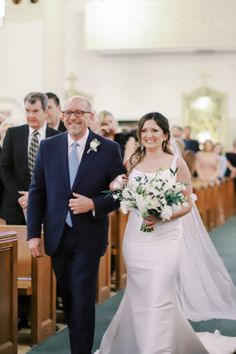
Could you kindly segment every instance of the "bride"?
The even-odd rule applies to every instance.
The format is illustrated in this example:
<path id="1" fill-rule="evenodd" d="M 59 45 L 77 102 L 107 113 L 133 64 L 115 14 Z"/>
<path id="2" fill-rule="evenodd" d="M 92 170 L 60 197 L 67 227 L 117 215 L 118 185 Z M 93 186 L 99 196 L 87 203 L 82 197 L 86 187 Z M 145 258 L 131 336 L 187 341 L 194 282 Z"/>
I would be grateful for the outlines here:
<path id="1" fill-rule="evenodd" d="M 196 219 L 196 214 L 192 210 L 192 197 L 191 176 L 184 160 L 173 153 L 170 147 L 170 134 L 168 120 L 159 113 L 150 113 L 143 116 L 139 122 L 137 133 L 139 144 L 135 152 L 130 159 L 129 174 L 129 182 L 135 181 L 135 177 L 144 175 L 149 179 L 153 178 L 157 171 L 168 179 L 172 170 L 177 170 L 176 181 L 187 185 L 185 193 L 189 203 L 182 207 L 180 211 L 174 213 L 170 221 L 164 222 L 151 216 L 145 219 L 146 223 L 153 227 L 154 231 L 147 233 L 139 230 L 143 220 L 135 211 L 130 213 L 123 244 L 123 251 L 128 274 L 126 290 L 118 310 L 103 337 L 100 348 L 95 354 L 211 354 L 232 354 L 236 348 L 236 338 L 224 337 L 218 333 L 212 334 L 204 333 L 196 334 L 193 330 L 187 319 L 199 320 L 213 317 L 218 318 L 221 314 L 224 319 L 224 310 L 228 318 L 236 319 L 236 291 L 226 270 L 210 242 L 206 242 L 206 254 L 214 258 L 209 267 L 202 263 L 203 271 L 195 265 L 191 265 L 191 259 L 203 257 L 202 252 L 197 253 L 194 241 L 189 243 L 189 236 L 185 238 L 187 232 L 193 239 L 202 229 L 204 238 L 206 232 L 200 220 Z M 115 189 L 116 180 L 111 183 L 111 189 Z M 126 178 L 123 174 L 123 185 L 127 182 Z M 190 247 L 191 255 L 187 254 L 186 250 Z M 208 289 L 203 285 L 209 285 L 211 296 Z M 188 271 L 194 273 L 187 275 Z"/>

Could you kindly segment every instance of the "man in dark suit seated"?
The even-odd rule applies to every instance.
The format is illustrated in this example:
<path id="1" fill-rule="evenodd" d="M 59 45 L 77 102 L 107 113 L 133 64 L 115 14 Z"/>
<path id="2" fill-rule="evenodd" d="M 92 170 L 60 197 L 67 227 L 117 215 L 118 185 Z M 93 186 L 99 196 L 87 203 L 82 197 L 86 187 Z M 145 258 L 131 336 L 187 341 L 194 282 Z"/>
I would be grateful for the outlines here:
<path id="1" fill-rule="evenodd" d="M 62 132 L 66 131 L 65 125 L 61 119 L 62 114 L 61 110 L 59 97 L 54 93 L 50 92 L 46 92 L 46 94 L 48 98 L 48 103 L 47 114 L 46 119 L 48 126 L 56 130 L 58 130 Z"/>
<path id="2" fill-rule="evenodd" d="M 189 126 L 185 126 L 183 130 L 182 136 L 185 146 L 185 150 L 189 150 L 194 152 L 195 153 L 199 151 L 199 142 L 196 140 L 191 138 L 191 127 Z"/>
<path id="3" fill-rule="evenodd" d="M 91 105 L 85 97 L 75 96 L 66 101 L 63 108 L 63 113 L 65 125 L 68 131 L 50 139 L 43 141 L 40 145 L 35 166 L 35 170 L 29 190 L 29 201 L 27 218 L 29 247 L 33 257 L 40 256 L 41 232 L 41 224 L 44 223 L 44 239 L 46 253 L 52 257 L 53 266 L 57 279 L 61 286 L 64 310 L 68 324 L 71 349 L 72 354 L 91 354 L 94 333 L 95 319 L 95 299 L 97 275 L 100 257 L 106 252 L 108 232 L 108 213 L 118 208 L 119 204 L 111 198 L 107 198 L 101 192 L 108 189 L 110 182 L 114 180 L 116 176 L 125 172 L 120 155 L 119 145 L 93 132 L 88 128 L 90 117 L 93 113 Z"/>
<path id="4" fill-rule="evenodd" d="M 48 98 L 44 93 L 38 92 L 32 92 L 27 95 L 24 100 L 27 124 L 9 128 L 5 137 L 2 149 L 0 167 L 1 176 L 4 187 L 3 197 L 1 209 L 1 218 L 5 219 L 7 224 L 25 224 L 25 219 L 23 210 L 27 208 L 28 194 L 28 190 L 34 165 L 35 156 L 37 152 L 37 148 L 41 140 L 59 134 L 59 132 L 47 126 L 45 121 L 46 117 Z"/>

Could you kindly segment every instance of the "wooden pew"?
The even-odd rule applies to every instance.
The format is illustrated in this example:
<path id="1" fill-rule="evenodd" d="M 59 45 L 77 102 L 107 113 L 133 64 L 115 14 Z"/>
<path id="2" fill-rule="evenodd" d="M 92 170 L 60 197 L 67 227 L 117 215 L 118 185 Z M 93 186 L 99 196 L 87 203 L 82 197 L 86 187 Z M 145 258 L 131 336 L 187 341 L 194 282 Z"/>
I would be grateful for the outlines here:
<path id="1" fill-rule="evenodd" d="M 31 345 L 37 344 L 55 333 L 56 315 L 56 289 L 55 278 L 52 269 L 51 258 L 45 255 L 43 257 L 35 258 L 31 257 L 26 239 L 26 226 L 22 225 L 0 225 L 0 232 L 13 231 L 17 233 L 18 247 L 17 276 L 17 282 L 18 294 L 21 295 L 29 296 L 31 300 L 31 309 L 30 313 L 31 327 Z"/>
<path id="2" fill-rule="evenodd" d="M 234 189 L 234 179 L 229 177 L 225 179 L 225 193 L 224 197 L 225 199 L 224 203 L 226 212 L 226 216 L 229 217 L 233 215 L 234 215 L 235 210 L 234 199 L 235 192 Z"/>
<path id="3" fill-rule="evenodd" d="M 4 232 L 0 234 L 0 354 L 17 354 L 17 269 L 17 238 L 15 232 Z"/>

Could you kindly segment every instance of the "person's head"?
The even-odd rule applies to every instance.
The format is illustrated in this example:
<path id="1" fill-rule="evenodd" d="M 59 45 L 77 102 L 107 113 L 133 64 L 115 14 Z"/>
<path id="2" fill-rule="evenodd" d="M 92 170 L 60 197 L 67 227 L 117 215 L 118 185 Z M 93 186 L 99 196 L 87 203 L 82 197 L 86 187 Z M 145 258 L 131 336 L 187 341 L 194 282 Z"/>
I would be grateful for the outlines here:
<path id="1" fill-rule="evenodd" d="M 35 130 L 37 130 L 41 128 L 45 123 L 47 112 L 47 110 L 48 98 L 46 94 L 39 92 L 30 92 L 24 99 L 25 108 L 26 114 L 26 119 L 29 126 Z"/>
<path id="2" fill-rule="evenodd" d="M 182 135 L 183 139 L 191 139 L 191 128 L 190 126 L 186 126 L 183 128 Z"/>
<path id="3" fill-rule="evenodd" d="M 7 119 L 5 120 L 0 124 L 0 128 L 1 146 L 3 145 L 4 139 L 8 129 L 9 128 L 14 126 L 13 122 Z"/>
<path id="4" fill-rule="evenodd" d="M 103 110 L 105 111 L 101 111 L 98 115 L 98 128 L 100 132 L 100 134 L 106 137 L 112 136 L 115 135 L 115 134 L 117 130 L 117 123 L 113 115 L 109 111 Z"/>
<path id="5" fill-rule="evenodd" d="M 137 129 L 138 147 L 134 153 L 131 157 L 130 162 L 131 167 L 133 167 L 139 162 L 140 162 L 145 155 L 147 150 L 156 150 L 161 149 L 167 153 L 172 154 L 169 146 L 170 136 L 170 132 L 169 123 L 166 117 L 161 114 L 157 112 L 153 112 L 144 115 L 139 121 Z"/>
<path id="6" fill-rule="evenodd" d="M 203 151 L 206 152 L 213 152 L 214 145 L 212 141 L 208 139 L 208 140 L 205 141 L 203 145 Z"/>
<path id="7" fill-rule="evenodd" d="M 174 138 L 181 138 L 182 134 L 182 128 L 179 126 L 175 125 L 171 127 L 171 136 Z"/>
<path id="8" fill-rule="evenodd" d="M 46 94 L 48 98 L 48 104 L 46 120 L 49 127 L 50 126 L 52 128 L 56 128 L 57 130 L 57 127 L 60 121 L 61 114 L 62 114 L 60 106 L 60 101 L 57 95 L 51 92 L 46 92 Z"/>
<path id="9" fill-rule="evenodd" d="M 6 119 L 5 115 L 4 115 L 0 113 L 0 124 L 4 123 L 2 122 L 5 121 Z"/>
<path id="10" fill-rule="evenodd" d="M 214 146 L 213 151 L 219 155 L 221 155 L 223 152 L 223 148 L 222 144 L 218 142 L 218 144 L 217 142 Z"/>
<path id="11" fill-rule="evenodd" d="M 81 96 L 74 96 L 65 101 L 63 108 L 63 116 L 64 124 L 68 132 L 74 140 L 79 140 L 85 134 L 90 122 L 90 115 L 94 113 L 92 113 L 92 107 L 89 101 L 85 97 Z"/>

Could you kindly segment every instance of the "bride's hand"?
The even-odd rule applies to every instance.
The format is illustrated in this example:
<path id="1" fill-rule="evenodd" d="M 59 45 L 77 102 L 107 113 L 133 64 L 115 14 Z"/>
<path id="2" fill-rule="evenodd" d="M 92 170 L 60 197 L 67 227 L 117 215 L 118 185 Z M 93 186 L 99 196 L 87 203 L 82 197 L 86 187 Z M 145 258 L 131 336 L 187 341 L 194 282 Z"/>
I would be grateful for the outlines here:
<path id="1" fill-rule="evenodd" d="M 126 174 L 121 174 L 123 175 L 119 175 L 110 183 L 109 188 L 112 191 L 114 191 L 118 189 L 123 189 L 127 183 L 128 182 L 128 178 Z"/>
<path id="2" fill-rule="evenodd" d="M 149 226 L 154 226 L 160 219 L 158 218 L 153 215 L 150 215 L 146 218 L 144 218 L 145 223 Z"/>

